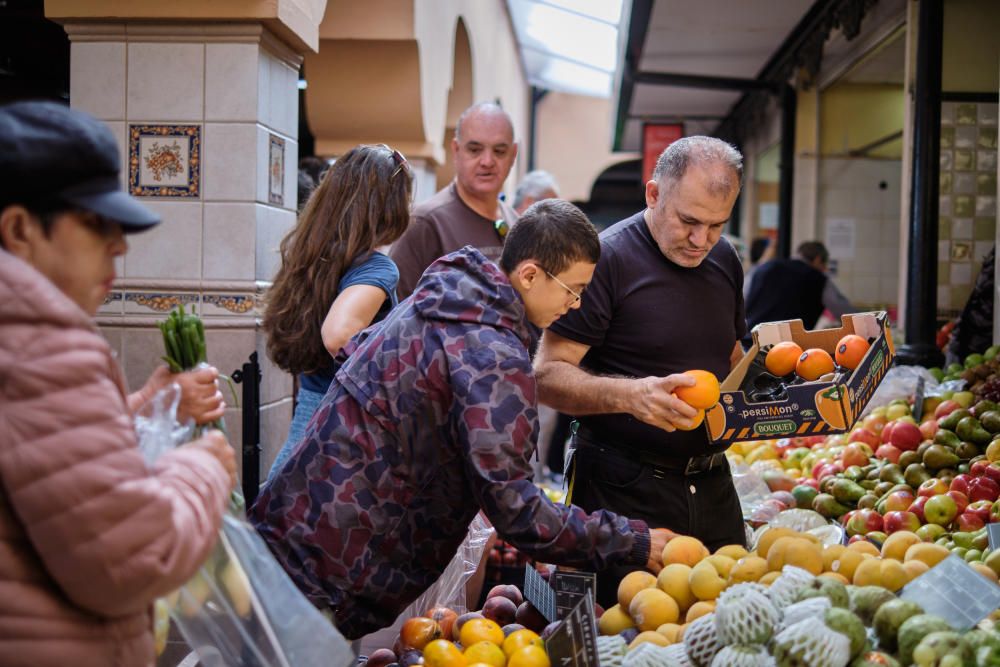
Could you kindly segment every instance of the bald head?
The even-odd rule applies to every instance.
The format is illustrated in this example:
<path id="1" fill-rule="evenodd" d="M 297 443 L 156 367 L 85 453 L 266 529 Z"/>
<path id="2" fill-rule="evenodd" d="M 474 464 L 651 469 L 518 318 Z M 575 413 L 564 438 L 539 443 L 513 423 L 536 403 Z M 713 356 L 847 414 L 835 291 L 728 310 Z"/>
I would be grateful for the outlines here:
<path id="1" fill-rule="evenodd" d="M 743 159 L 741 153 L 729 143 L 713 137 L 701 136 L 692 136 L 679 139 L 662 152 L 657 161 L 652 177 L 665 191 L 669 191 L 682 180 L 690 167 L 702 168 L 710 177 L 707 183 L 708 189 L 712 194 L 723 197 L 740 189 L 743 175 Z"/>
<path id="2" fill-rule="evenodd" d="M 463 138 L 462 130 L 463 126 L 472 118 L 484 120 L 495 123 L 498 122 L 505 124 L 509 132 L 509 137 L 510 143 L 513 143 L 513 125 L 510 116 L 497 104 L 490 102 L 481 102 L 473 105 L 464 110 L 458 119 L 455 131 L 455 139 L 461 142 Z"/>

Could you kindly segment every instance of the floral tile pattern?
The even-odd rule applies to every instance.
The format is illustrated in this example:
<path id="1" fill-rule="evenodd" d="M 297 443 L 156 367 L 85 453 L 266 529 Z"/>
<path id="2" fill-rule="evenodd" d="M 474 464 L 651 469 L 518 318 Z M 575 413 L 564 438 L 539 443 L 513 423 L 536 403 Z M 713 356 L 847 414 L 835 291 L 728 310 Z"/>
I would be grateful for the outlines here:
<path id="1" fill-rule="evenodd" d="M 982 265 L 982 259 L 994 243 L 997 218 L 997 102 L 943 102 L 940 159 L 938 289 L 938 312 L 940 317 L 956 317 L 963 307 Z"/>
<path id="2" fill-rule="evenodd" d="M 253 312 L 257 305 L 254 294 L 203 294 L 202 299 L 204 315 L 223 314 L 232 314 L 241 315 Z M 218 310 L 224 311 L 226 312 L 218 312 Z"/>
<path id="3" fill-rule="evenodd" d="M 159 125 L 129 124 L 129 192 L 134 196 L 175 197 L 191 198 L 200 196 L 201 125 Z"/>
<path id="4" fill-rule="evenodd" d="M 284 164 L 285 140 L 273 134 L 269 134 L 268 186 L 268 202 L 280 206 L 284 205 L 284 180 L 285 168 Z"/>
<path id="5" fill-rule="evenodd" d="M 126 311 L 167 313 L 183 303 L 186 307 L 190 304 L 195 304 L 198 300 L 197 294 L 182 293 L 126 292 L 125 297 Z M 133 307 L 138 306 L 142 308 Z"/>

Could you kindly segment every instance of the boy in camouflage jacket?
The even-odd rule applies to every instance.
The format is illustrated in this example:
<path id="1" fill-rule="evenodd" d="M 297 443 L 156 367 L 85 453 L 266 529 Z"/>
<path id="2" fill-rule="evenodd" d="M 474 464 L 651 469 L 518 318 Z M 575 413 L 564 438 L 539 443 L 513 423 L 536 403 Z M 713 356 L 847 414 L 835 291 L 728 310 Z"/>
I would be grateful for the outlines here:
<path id="1" fill-rule="evenodd" d="M 576 507 L 553 504 L 532 482 L 531 460 L 538 432 L 535 381 L 529 356 L 529 322 L 544 328 L 576 305 L 591 278 L 600 250 L 597 234 L 583 213 L 567 202 L 548 199 L 530 208 L 508 235 L 499 268 L 470 246 L 438 260 L 424 273 L 414 293 L 380 323 L 357 336 L 339 356 L 342 363 L 327 394 L 294 453 L 262 491 L 249 517 L 300 589 L 320 608 L 330 608 L 343 635 L 354 639 L 391 624 L 399 613 L 439 577 L 459 547 L 476 512 L 483 511 L 503 539 L 542 561 L 599 569 L 617 563 L 659 570 L 659 554 L 672 533 L 603 510 L 589 514 Z"/>

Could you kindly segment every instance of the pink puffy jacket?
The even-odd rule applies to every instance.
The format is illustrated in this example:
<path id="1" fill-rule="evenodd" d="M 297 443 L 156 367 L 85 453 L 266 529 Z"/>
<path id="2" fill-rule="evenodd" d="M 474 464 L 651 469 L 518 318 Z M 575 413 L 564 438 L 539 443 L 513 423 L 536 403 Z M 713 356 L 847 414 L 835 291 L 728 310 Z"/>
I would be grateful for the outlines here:
<path id="1" fill-rule="evenodd" d="M 35 269 L 0 249 L 0 666 L 102 667 L 150 665 L 153 661 L 151 601 L 177 588 L 195 572 L 214 544 L 228 493 L 228 477 L 221 465 L 207 453 L 183 448 L 163 456 L 150 471 L 137 448 L 121 371 L 89 317 Z"/>

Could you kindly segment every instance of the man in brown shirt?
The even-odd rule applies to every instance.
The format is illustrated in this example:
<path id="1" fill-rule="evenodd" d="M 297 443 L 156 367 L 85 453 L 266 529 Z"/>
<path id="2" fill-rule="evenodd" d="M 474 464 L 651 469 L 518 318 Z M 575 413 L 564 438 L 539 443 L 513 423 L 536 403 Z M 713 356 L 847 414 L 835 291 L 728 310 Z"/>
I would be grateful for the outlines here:
<path id="1" fill-rule="evenodd" d="M 409 295 L 425 269 L 437 258 L 468 245 L 474 246 L 493 262 L 500 257 L 505 232 L 517 219 L 516 212 L 497 199 L 517 155 L 517 144 L 514 140 L 512 123 L 508 114 L 494 103 L 478 103 L 465 110 L 459 118 L 451 145 L 456 175 L 454 181 L 429 199 L 414 208 L 409 228 L 392 246 L 390 256 L 398 266 L 400 275 L 397 291 L 401 300 Z"/>

